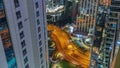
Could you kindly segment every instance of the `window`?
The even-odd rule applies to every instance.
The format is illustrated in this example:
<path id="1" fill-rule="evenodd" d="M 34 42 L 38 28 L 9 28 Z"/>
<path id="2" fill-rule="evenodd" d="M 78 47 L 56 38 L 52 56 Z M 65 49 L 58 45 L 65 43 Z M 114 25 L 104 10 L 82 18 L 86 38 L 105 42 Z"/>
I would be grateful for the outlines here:
<path id="1" fill-rule="evenodd" d="M 110 13 L 110 16 L 113 17 L 118 17 L 118 13 Z"/>
<path id="2" fill-rule="evenodd" d="M 25 67 L 25 68 L 29 68 L 29 64 L 28 63 Z"/>
<path id="3" fill-rule="evenodd" d="M 111 1 L 111 5 L 118 6 L 120 6 L 120 1 L 118 0 L 115 1 L 113 0 Z"/>
<path id="4" fill-rule="evenodd" d="M 105 65 L 108 66 L 108 64 Z"/>
<path id="5" fill-rule="evenodd" d="M 112 42 L 113 40 L 114 39 L 106 38 L 106 41 L 108 41 Z"/>
<path id="6" fill-rule="evenodd" d="M 115 6 L 111 6 L 110 9 L 112 11 L 120 12 L 120 8 Z"/>
<path id="7" fill-rule="evenodd" d="M 112 29 L 113 28 L 116 28 L 116 24 L 111 24 Z"/>
<path id="8" fill-rule="evenodd" d="M 43 45 L 42 44 L 41 39 L 39 42 L 39 46 Z"/>
<path id="9" fill-rule="evenodd" d="M 19 1 L 18 0 L 14 0 L 15 8 L 19 7 L 20 5 L 19 6 Z"/>
<path id="10" fill-rule="evenodd" d="M 113 37 L 115 35 L 107 34 L 107 37 Z"/>
<path id="11" fill-rule="evenodd" d="M 43 68 L 44 68 L 43 64 L 42 67 Z"/>
<path id="12" fill-rule="evenodd" d="M 112 22 L 117 23 L 118 21 L 118 19 L 109 18 L 109 21 Z"/>
<path id="13" fill-rule="evenodd" d="M 106 50 L 109 50 L 111 48 L 106 48 Z"/>
<path id="14" fill-rule="evenodd" d="M 105 58 L 111 58 L 109 56 L 105 56 Z"/>
<path id="15" fill-rule="evenodd" d="M 37 19 L 37 25 L 41 24 L 40 23 L 39 19 Z"/>
<path id="16" fill-rule="evenodd" d="M 42 52 L 40 55 L 40 58 L 44 57 L 43 56 Z"/>
<path id="17" fill-rule="evenodd" d="M 28 62 L 28 60 L 27 55 L 24 59 L 24 64 Z"/>
<path id="18" fill-rule="evenodd" d="M 107 32 L 111 32 L 114 33 L 116 31 L 112 29 L 107 29 Z"/>
<path id="19" fill-rule="evenodd" d="M 20 39 L 23 39 L 24 35 L 24 32 L 22 30 L 20 33 Z"/>
<path id="20" fill-rule="evenodd" d="M 106 45 L 112 45 L 110 43 L 106 43 Z"/>
<path id="21" fill-rule="evenodd" d="M 20 29 L 24 28 L 23 27 L 21 20 L 18 24 L 18 28 Z"/>
<path id="22" fill-rule="evenodd" d="M 104 52 L 108 55 L 110 53 L 108 52 Z"/>
<path id="23" fill-rule="evenodd" d="M 39 39 L 41 39 L 41 34 L 39 34 Z"/>
<path id="24" fill-rule="evenodd" d="M 108 61 L 109 60 L 104 61 L 107 63 Z"/>
<path id="25" fill-rule="evenodd" d="M 21 12 L 19 11 L 17 11 L 16 14 L 17 19 L 20 19 L 21 17 Z"/>
<path id="26" fill-rule="evenodd" d="M 41 60 L 41 65 L 43 62 L 43 60 Z"/>
<path id="27" fill-rule="evenodd" d="M 42 52 L 42 47 L 40 47 L 40 52 Z"/>
<path id="28" fill-rule="evenodd" d="M 25 41 L 24 39 L 21 43 L 22 48 L 24 48 L 26 44 L 25 45 Z"/>
<path id="29" fill-rule="evenodd" d="M 38 28 L 38 32 L 42 31 L 41 30 L 40 25 Z"/>
<path id="30" fill-rule="evenodd" d="M 36 17 L 40 16 L 39 15 L 39 11 L 36 12 Z"/>
<path id="31" fill-rule="evenodd" d="M 35 4 L 36 9 L 37 8 L 39 7 L 38 2 L 35 3 Z"/>
<path id="32" fill-rule="evenodd" d="M 23 51 L 23 55 L 24 57 L 27 53 L 26 49 L 24 49 Z"/>

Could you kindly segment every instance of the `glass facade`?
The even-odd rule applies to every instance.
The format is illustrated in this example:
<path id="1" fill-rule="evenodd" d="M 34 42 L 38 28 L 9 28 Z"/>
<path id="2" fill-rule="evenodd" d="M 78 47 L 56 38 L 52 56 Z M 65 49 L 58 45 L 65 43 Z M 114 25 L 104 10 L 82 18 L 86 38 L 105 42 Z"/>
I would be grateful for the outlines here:
<path id="1" fill-rule="evenodd" d="M 2 40 L 5 53 L 7 62 L 8 64 L 8 68 L 17 68 L 16 60 L 13 48 L 10 35 L 9 28 L 7 23 L 7 19 L 6 19 L 4 7 L 3 0 L 0 0 L 0 33 Z"/>

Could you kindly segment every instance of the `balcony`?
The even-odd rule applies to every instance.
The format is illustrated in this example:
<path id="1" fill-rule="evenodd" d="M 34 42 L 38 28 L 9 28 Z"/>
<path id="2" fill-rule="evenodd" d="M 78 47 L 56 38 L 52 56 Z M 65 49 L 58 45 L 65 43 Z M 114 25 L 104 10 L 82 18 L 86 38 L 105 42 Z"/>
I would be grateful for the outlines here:
<path id="1" fill-rule="evenodd" d="M 117 18 L 118 17 L 118 13 L 110 13 L 110 17 L 113 17 Z"/>
<path id="2" fill-rule="evenodd" d="M 113 40 L 114 36 L 113 34 L 107 34 L 107 38 L 111 39 L 112 38 Z"/>
<path id="3" fill-rule="evenodd" d="M 120 8 L 116 6 L 112 6 L 111 5 L 110 10 L 116 12 L 120 12 Z"/>
<path id="4" fill-rule="evenodd" d="M 111 4 L 112 5 L 116 6 L 120 6 L 120 1 L 112 1 Z"/>
<path id="5" fill-rule="evenodd" d="M 111 28 L 116 28 L 116 23 L 110 23 L 112 24 L 106 24 Z"/>
<path id="6" fill-rule="evenodd" d="M 106 43 L 106 46 L 110 46 L 111 44 L 110 43 Z"/>
<path id="7" fill-rule="evenodd" d="M 112 29 L 110 28 L 106 30 L 107 33 L 114 34 L 115 30 L 116 29 Z"/>
<path id="8" fill-rule="evenodd" d="M 108 41 L 112 43 L 113 41 L 113 39 L 107 38 L 106 37 L 106 41 Z"/>
<path id="9" fill-rule="evenodd" d="M 105 51 L 104 55 L 105 53 L 105 57 L 106 57 L 110 56 L 110 52 Z"/>
<path id="10" fill-rule="evenodd" d="M 108 53 L 110 53 L 110 48 L 108 46 L 106 49 L 106 53 L 110 54 Z"/>

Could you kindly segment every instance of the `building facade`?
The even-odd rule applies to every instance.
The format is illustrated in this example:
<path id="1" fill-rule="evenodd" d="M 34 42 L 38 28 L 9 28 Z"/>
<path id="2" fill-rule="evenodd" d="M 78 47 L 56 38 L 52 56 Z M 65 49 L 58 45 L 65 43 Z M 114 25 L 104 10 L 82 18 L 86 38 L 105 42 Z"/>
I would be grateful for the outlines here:
<path id="1" fill-rule="evenodd" d="M 95 23 L 96 21 L 96 17 L 98 6 L 98 4 L 99 0 L 79 0 L 79 5 L 78 14 L 76 22 L 77 30 L 83 32 L 88 33 L 90 28 L 94 28 Z"/>
<path id="2" fill-rule="evenodd" d="M 111 65 L 115 56 L 116 50 L 118 50 L 117 47 L 118 49 L 117 42 L 117 41 L 119 37 L 119 32 L 120 28 L 119 30 L 120 26 L 120 1 L 116 0 L 111 0 L 111 5 L 109 7 L 110 11 L 108 16 L 108 20 L 106 22 L 106 29 L 105 33 L 106 35 L 103 47 L 104 49 L 104 51 L 103 56 L 104 54 L 103 59 L 104 57 L 103 61 L 103 65 L 105 68 L 109 68 Z"/>
<path id="3" fill-rule="evenodd" d="M 97 53 L 95 54 L 98 54 L 96 62 L 95 66 L 98 68 L 100 67 L 101 68 L 111 68 L 111 64 L 114 63 L 113 61 L 118 51 L 119 47 L 116 43 L 117 43 L 117 40 L 119 35 L 119 31 L 120 25 L 119 27 L 120 22 L 119 20 L 120 18 L 119 13 L 120 15 L 119 11 L 119 7 L 120 5 L 117 4 L 120 4 L 119 1 L 111 0 L 100 0 L 98 5 L 98 9 L 95 26 L 94 36 L 95 36 L 94 38 L 93 47 L 98 49 Z M 113 66 L 112 68 L 114 68 Z"/>
<path id="4" fill-rule="evenodd" d="M 0 59 L 0 61 L 3 60 L 4 62 L 5 63 L 0 62 L 1 64 L 0 63 L 0 66 L 4 66 L 1 68 L 45 68 L 49 67 L 47 59 L 48 52 L 47 51 L 47 39 L 46 22 L 46 18 L 45 1 L 43 0 L 31 0 L 27 1 L 19 0 L 0 0 L 0 32 L 1 40 L 0 38 L 1 49 L 0 49 L 2 53 L 0 53 L 1 54 L 3 59 Z M 4 64 L 5 65 L 1 65 L 2 64 Z"/>

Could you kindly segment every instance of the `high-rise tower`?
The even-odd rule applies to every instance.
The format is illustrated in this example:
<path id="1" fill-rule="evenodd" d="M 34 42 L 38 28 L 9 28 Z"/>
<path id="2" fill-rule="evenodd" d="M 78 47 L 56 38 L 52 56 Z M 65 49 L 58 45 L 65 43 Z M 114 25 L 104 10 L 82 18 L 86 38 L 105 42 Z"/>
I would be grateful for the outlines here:
<path id="1" fill-rule="evenodd" d="M 96 21 L 96 17 L 98 5 L 98 0 L 81 0 L 79 1 L 79 5 L 78 14 L 79 12 L 76 22 L 77 30 L 81 32 L 83 32 L 88 33 L 90 28 L 94 28 L 94 25 Z"/>
<path id="2" fill-rule="evenodd" d="M 3 59 L 0 59 L 0 66 L 4 66 L 1 68 L 46 68 L 48 67 L 47 54 L 47 42 L 46 19 L 45 2 L 44 0 L 9 0 L 0 0 L 0 38 L 1 36 L 0 41 L 0 55 L 1 55 Z M 1 62 L 2 61 L 4 62 Z"/>
<path id="3" fill-rule="evenodd" d="M 116 51 L 117 49 L 116 48 L 118 47 L 116 43 L 117 43 L 117 40 L 119 36 L 119 29 L 120 25 L 119 27 L 120 23 L 120 1 L 118 0 L 111 0 L 111 5 L 109 6 L 110 10 L 107 21 L 106 22 L 106 27 L 105 34 L 106 34 L 103 47 L 104 51 L 103 52 L 103 56 L 104 60 L 103 61 L 103 65 L 105 68 L 109 68 L 111 66 L 111 62 L 112 63 L 115 56 Z"/>

